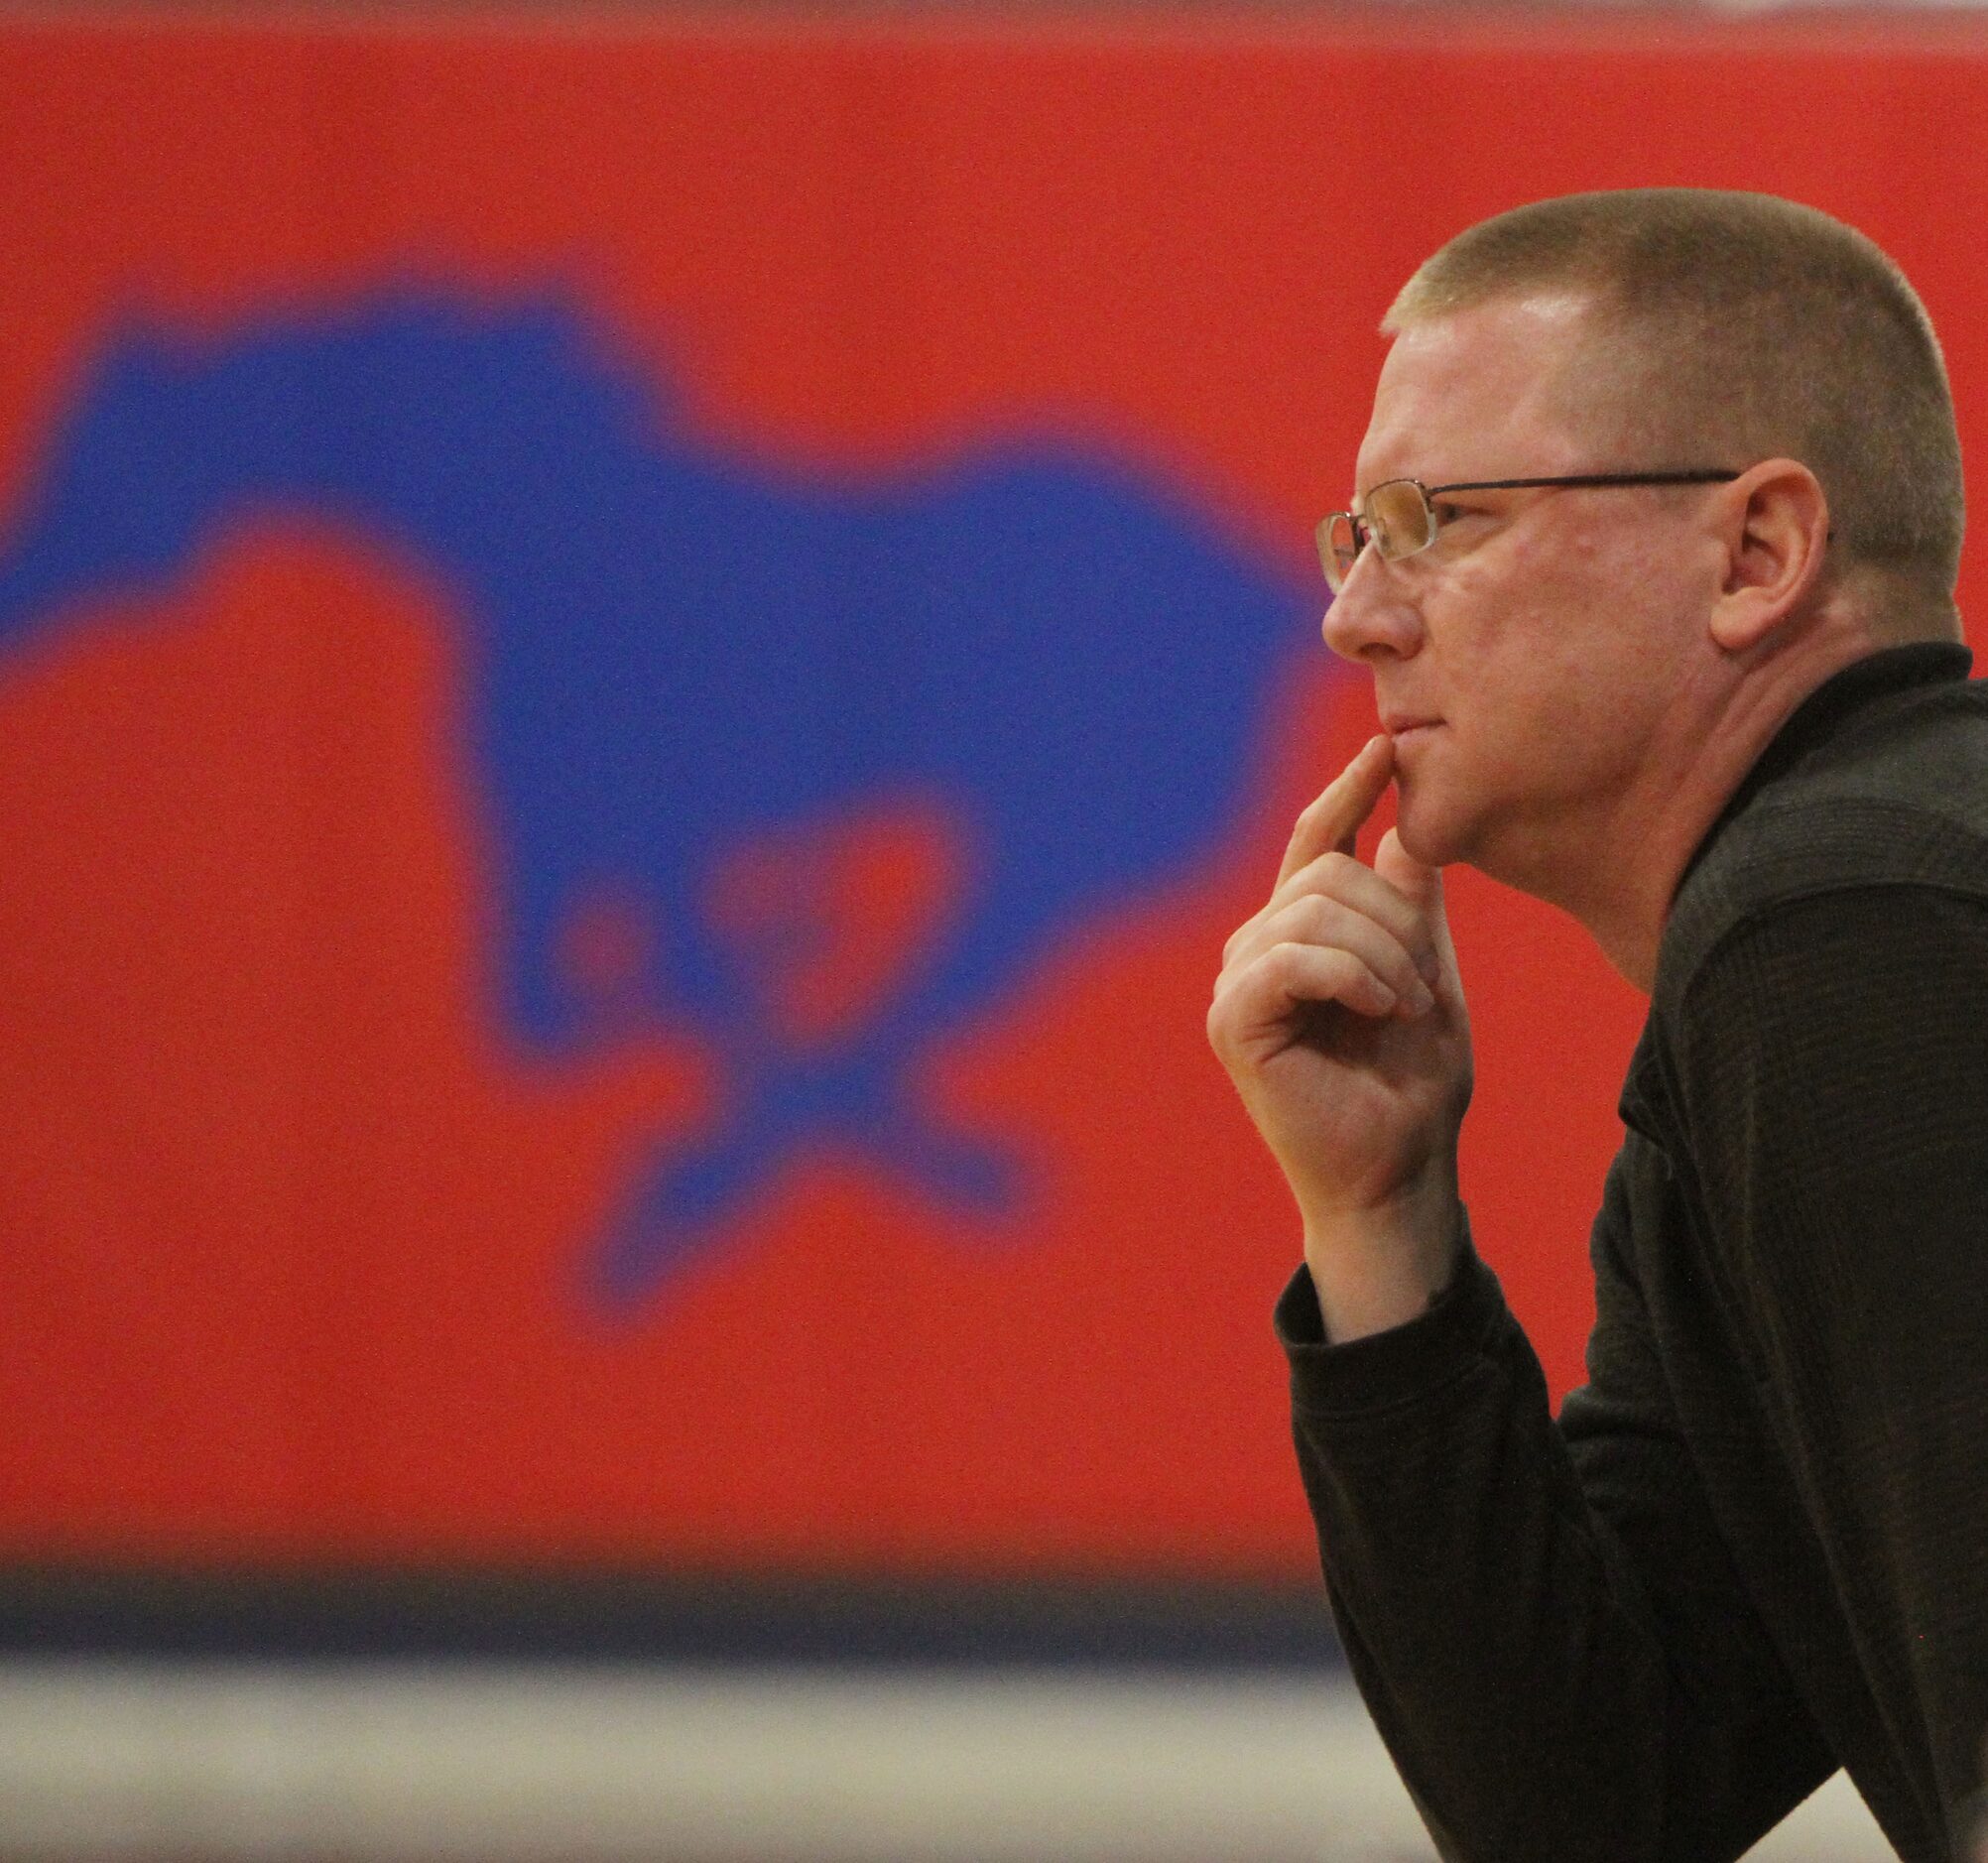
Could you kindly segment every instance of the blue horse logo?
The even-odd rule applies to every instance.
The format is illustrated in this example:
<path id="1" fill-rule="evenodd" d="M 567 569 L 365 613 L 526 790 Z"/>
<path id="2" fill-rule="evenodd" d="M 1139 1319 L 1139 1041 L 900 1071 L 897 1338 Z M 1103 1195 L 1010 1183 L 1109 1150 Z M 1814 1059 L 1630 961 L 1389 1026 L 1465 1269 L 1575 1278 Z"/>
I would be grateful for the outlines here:
<path id="1" fill-rule="evenodd" d="M 494 309 L 432 290 L 400 289 L 193 345 L 134 322 L 115 332 L 59 428 L 0 561 L 0 650 L 62 626 L 84 602 L 184 578 L 231 526 L 299 509 L 417 559 L 448 590 L 468 637 L 470 747 L 497 832 L 500 1020 L 527 1055 L 559 1056 L 626 1035 L 628 1005 L 706 1044 L 726 1085 L 720 1129 L 651 1157 L 601 1241 L 600 1274 L 611 1299 L 637 1298 L 703 1246 L 804 1143 L 851 1146 L 949 1205 L 1001 1209 L 1018 1194 L 1017 1163 L 997 1141 L 949 1128 L 921 1107 L 907 1079 L 939 1038 L 992 1007 L 1072 927 L 1192 871 L 1236 824 L 1273 685 L 1315 622 L 1316 600 L 1154 476 L 1060 440 L 1009 438 L 898 476 L 827 479 L 725 453 L 660 406 L 654 385 L 618 365 L 576 309 L 556 302 Z M 712 907 L 714 881 L 739 849 L 896 798 L 937 806 L 957 846 L 955 884 L 925 939 L 854 1020 L 801 1040 L 778 1012 L 782 942 L 748 938 Z M 642 973 L 618 984 L 619 1021 L 571 960 L 573 924 L 613 900 Z"/>

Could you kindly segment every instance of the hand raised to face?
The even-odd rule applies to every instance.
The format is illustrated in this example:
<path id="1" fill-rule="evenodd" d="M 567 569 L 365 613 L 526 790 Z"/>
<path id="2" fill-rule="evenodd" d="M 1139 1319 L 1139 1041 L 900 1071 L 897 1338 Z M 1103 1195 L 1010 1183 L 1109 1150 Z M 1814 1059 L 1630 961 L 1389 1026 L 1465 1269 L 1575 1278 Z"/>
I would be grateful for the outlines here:
<path id="1" fill-rule="evenodd" d="M 1373 738 L 1299 818 L 1270 899 L 1228 941 L 1208 1017 L 1208 1036 L 1292 1188 L 1305 1223 L 1306 1252 L 1330 1338 L 1353 1337 L 1414 1316 L 1446 1282 L 1458 1231 L 1455 1142 L 1472 1083 L 1467 1018 L 1442 904 L 1440 874 L 1409 857 L 1391 830 L 1369 867 L 1355 855 L 1356 838 L 1394 774 L 1391 740 Z"/>

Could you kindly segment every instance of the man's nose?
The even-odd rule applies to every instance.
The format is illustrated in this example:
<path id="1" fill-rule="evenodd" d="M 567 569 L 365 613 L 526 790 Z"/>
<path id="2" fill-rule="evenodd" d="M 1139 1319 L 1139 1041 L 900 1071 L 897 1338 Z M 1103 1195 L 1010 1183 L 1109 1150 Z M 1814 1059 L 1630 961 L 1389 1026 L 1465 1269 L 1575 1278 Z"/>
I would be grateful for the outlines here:
<path id="1" fill-rule="evenodd" d="M 1379 658 L 1409 659 L 1421 648 L 1423 634 L 1421 614 L 1407 598 L 1398 578 L 1371 546 L 1361 552 L 1324 613 L 1321 630 L 1325 646 L 1347 661 L 1370 663 Z"/>

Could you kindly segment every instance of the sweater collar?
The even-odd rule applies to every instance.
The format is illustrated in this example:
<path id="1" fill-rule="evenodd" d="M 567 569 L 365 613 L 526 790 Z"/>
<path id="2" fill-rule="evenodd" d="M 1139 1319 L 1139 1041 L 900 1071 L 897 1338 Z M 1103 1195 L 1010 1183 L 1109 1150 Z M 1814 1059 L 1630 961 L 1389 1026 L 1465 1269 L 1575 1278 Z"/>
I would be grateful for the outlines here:
<path id="1" fill-rule="evenodd" d="M 1822 683 L 1797 707 L 1766 748 L 1699 844 L 1679 881 L 1679 891 L 1727 826 L 1762 789 L 1797 766 L 1814 749 L 1838 735 L 1850 720 L 1891 695 L 1917 688 L 1965 680 L 1973 659 L 1967 647 L 1951 642 L 1921 642 L 1879 651 L 1847 666 Z M 1670 1103 L 1659 1052 L 1657 1011 L 1654 996 L 1651 1012 L 1630 1062 L 1617 1111 L 1625 1125 L 1666 1146 L 1672 1142 L 1665 1112 Z"/>
<path id="2" fill-rule="evenodd" d="M 1965 680 L 1971 671 L 1972 653 L 1964 644 L 1945 641 L 1922 641 L 1880 650 L 1838 671 L 1805 697 L 1779 729 L 1699 843 L 1679 879 L 1679 890 L 1730 822 L 1764 787 L 1797 766 L 1810 751 L 1834 737 L 1850 719 L 1887 696 L 1919 686 Z"/>

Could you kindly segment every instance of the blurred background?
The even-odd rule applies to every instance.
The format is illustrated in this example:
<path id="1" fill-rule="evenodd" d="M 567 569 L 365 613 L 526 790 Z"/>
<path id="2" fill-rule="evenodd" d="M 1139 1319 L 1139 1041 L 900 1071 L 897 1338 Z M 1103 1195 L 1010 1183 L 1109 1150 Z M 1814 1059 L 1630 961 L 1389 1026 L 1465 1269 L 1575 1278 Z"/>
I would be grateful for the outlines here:
<path id="1" fill-rule="evenodd" d="M 1690 183 L 1782 191 L 1852 220 L 1905 265 L 1943 334 L 1972 457 L 1988 421 L 1988 305 L 1977 265 L 1988 168 L 1988 21 L 1968 11 L 981 8 L 46 8 L 0 13 L 0 1845 L 6 1858 L 1250 1859 L 1428 1859 L 1429 1848 L 1342 1675 L 1295 1473 L 1271 1306 L 1298 1254 L 1284 1191 L 1201 1036 L 1221 942 L 1266 889 L 1291 817 L 1373 727 L 1369 692 L 1322 653 L 1312 523 L 1344 498 L 1394 290 L 1452 231 L 1513 203 L 1582 187 Z M 1591 1317 L 1584 1240 L 1641 1005 L 1565 920 L 1463 874 L 1451 894 L 1480 1057 L 1464 1166 L 1477 1236 L 1563 1394 Z M 1887 1853 L 1840 1779 L 1756 1854 L 1850 1863 Z"/>

